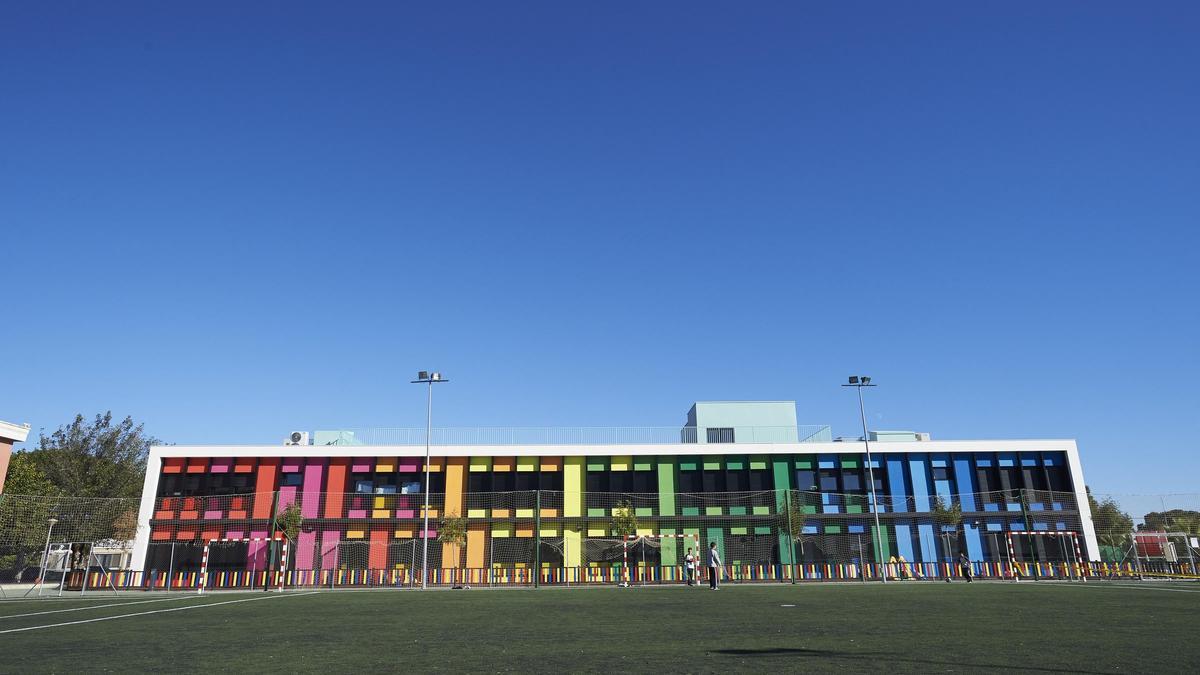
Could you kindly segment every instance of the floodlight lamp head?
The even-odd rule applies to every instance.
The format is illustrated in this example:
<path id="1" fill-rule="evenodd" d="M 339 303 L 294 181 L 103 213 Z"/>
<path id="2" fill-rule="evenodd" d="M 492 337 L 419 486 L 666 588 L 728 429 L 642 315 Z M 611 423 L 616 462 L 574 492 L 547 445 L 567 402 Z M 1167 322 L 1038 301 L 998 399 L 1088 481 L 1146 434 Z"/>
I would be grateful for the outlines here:
<path id="1" fill-rule="evenodd" d="M 429 375 L 430 374 L 426 371 L 419 371 L 417 377 L 418 380 L 424 380 L 428 379 Z"/>
<path id="2" fill-rule="evenodd" d="M 57 518 L 52 517 L 47 520 L 48 524 L 52 527 L 58 523 L 59 522 Z"/>
<path id="3" fill-rule="evenodd" d="M 433 372 L 432 374 L 431 372 L 430 379 L 433 381 L 439 381 L 442 379 L 441 374 L 437 372 Z"/>
<path id="4" fill-rule="evenodd" d="M 859 377 L 857 376 L 850 376 L 848 379 L 848 383 L 852 385 L 860 383 L 859 382 Z"/>
<path id="5" fill-rule="evenodd" d="M 861 383 L 865 385 L 870 383 L 872 379 L 868 376 L 861 376 Z"/>

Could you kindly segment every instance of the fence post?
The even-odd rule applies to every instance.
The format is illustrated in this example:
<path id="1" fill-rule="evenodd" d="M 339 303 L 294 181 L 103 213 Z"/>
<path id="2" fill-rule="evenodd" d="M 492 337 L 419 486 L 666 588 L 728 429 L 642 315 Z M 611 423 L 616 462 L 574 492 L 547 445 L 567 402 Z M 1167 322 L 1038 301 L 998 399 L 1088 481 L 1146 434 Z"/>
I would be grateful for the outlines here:
<path id="1" fill-rule="evenodd" d="M 1138 549 L 1137 536 L 1136 525 L 1132 532 L 1132 537 L 1131 542 L 1135 560 L 1135 567 L 1136 568 L 1139 581 L 1143 579 L 1143 572 Z"/>
<path id="2" fill-rule="evenodd" d="M 794 524 L 791 505 L 791 489 L 785 489 L 786 531 L 789 547 L 788 553 L 789 567 L 789 574 L 790 580 L 793 585 L 796 583 L 795 573 L 796 565 L 795 555 L 796 543 L 796 539 L 793 533 L 793 528 Z"/>
<path id="3" fill-rule="evenodd" d="M 540 587 L 540 524 L 541 518 L 540 514 L 541 510 L 540 505 L 540 489 L 535 491 L 535 536 L 534 575 L 534 588 Z"/>
<path id="4" fill-rule="evenodd" d="M 170 550 L 169 565 L 168 573 L 166 583 L 166 591 L 169 592 L 171 587 L 171 583 L 173 574 L 173 564 L 175 548 L 175 543 L 173 540 L 170 545 L 171 546 Z"/>
<path id="5" fill-rule="evenodd" d="M 277 490 L 272 493 L 272 506 L 270 514 L 270 520 L 268 524 L 266 543 L 267 549 L 267 559 L 264 571 L 265 572 L 263 590 L 268 592 L 270 588 L 270 574 L 276 563 L 274 545 L 274 536 L 280 492 Z"/>

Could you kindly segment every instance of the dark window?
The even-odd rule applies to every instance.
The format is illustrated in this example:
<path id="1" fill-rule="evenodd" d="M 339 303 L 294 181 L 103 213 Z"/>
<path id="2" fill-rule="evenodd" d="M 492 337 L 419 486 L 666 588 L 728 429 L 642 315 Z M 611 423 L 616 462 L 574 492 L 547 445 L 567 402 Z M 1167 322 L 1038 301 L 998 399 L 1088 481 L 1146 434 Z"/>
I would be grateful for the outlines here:
<path id="1" fill-rule="evenodd" d="M 766 470 L 750 470 L 749 477 L 748 489 L 752 491 L 759 491 L 772 489 L 771 473 Z"/>
<path id="2" fill-rule="evenodd" d="M 863 491 L 863 484 L 862 475 L 860 471 L 853 469 L 843 470 L 842 478 L 843 488 L 845 492 L 859 492 Z"/>
<path id="3" fill-rule="evenodd" d="M 609 473 L 610 492 L 629 493 L 633 491 L 633 472 L 629 471 L 615 471 Z"/>
<path id="4" fill-rule="evenodd" d="M 499 492 L 510 492 L 514 490 L 515 484 L 515 473 L 511 472 L 497 472 L 492 475 L 492 491 Z"/>
<path id="5" fill-rule="evenodd" d="M 490 492 L 491 485 L 490 474 L 483 472 L 474 472 L 469 474 L 468 481 L 468 491 L 471 493 L 477 493 Z"/>
<path id="6" fill-rule="evenodd" d="M 838 492 L 838 484 L 836 471 L 829 469 L 821 469 L 819 477 L 820 481 L 819 485 L 822 492 Z"/>
<path id="7" fill-rule="evenodd" d="M 550 491 L 563 491 L 563 473 L 560 471 L 546 471 L 540 472 L 539 477 L 538 489 Z"/>
<path id="8" fill-rule="evenodd" d="M 707 428 L 707 443 L 734 443 L 734 428 Z"/>
<path id="9" fill-rule="evenodd" d="M 798 470 L 795 472 L 796 482 L 796 488 L 801 491 L 814 491 L 817 489 L 816 474 L 813 470 Z"/>
<path id="10" fill-rule="evenodd" d="M 303 482 L 303 474 L 296 473 L 283 474 L 281 485 L 284 486 L 300 486 Z"/>
<path id="11" fill-rule="evenodd" d="M 633 482 L 632 491 L 635 493 L 642 493 L 644 494 L 656 492 L 656 476 L 654 471 L 637 471 L 633 473 Z"/>
<path id="12" fill-rule="evenodd" d="M 932 467 L 932 477 L 934 481 L 949 481 L 949 475 L 948 468 L 944 467 Z"/>
<path id="13" fill-rule="evenodd" d="M 725 490 L 730 492 L 745 491 L 748 485 L 748 479 L 745 470 L 726 470 L 725 481 L 726 483 Z"/>
<path id="14" fill-rule="evenodd" d="M 538 472 L 516 472 L 516 491 L 529 491 L 538 489 Z"/>
<path id="15" fill-rule="evenodd" d="M 1047 466 L 1046 471 L 1047 479 L 1050 490 L 1058 492 L 1066 492 L 1071 490 L 1070 482 L 1066 472 L 1062 466 Z"/>
<path id="16" fill-rule="evenodd" d="M 701 471 L 681 471 L 678 475 L 678 492 L 683 493 L 697 493 L 702 491 Z"/>
<path id="17" fill-rule="evenodd" d="M 588 472 L 586 476 L 586 492 L 609 492 L 609 486 L 608 473 L 604 471 L 595 471 L 593 472 Z"/>
<path id="18" fill-rule="evenodd" d="M 707 470 L 703 472 L 702 486 L 704 492 L 721 492 L 725 491 L 724 479 L 725 475 L 723 471 Z"/>

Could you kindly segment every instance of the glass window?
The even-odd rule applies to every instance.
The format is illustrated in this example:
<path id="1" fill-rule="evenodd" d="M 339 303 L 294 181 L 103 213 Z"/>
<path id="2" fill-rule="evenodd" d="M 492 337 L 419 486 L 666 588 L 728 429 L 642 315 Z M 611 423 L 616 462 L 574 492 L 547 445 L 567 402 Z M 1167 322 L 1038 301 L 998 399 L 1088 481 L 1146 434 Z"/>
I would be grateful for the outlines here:
<path id="1" fill-rule="evenodd" d="M 492 475 L 492 490 L 496 492 L 510 492 L 514 490 L 515 486 L 514 472 L 497 472 Z"/>
<path id="2" fill-rule="evenodd" d="M 820 490 L 824 492 L 838 492 L 838 484 L 836 470 L 828 469 L 823 469 L 820 472 L 819 480 Z"/>
<path id="3" fill-rule="evenodd" d="M 811 470 L 798 470 L 795 472 L 796 482 L 796 489 L 803 491 L 815 491 L 817 488 L 816 473 Z"/>
<path id="4" fill-rule="evenodd" d="M 629 493 L 633 491 L 633 472 L 627 471 L 618 471 L 614 472 L 610 472 L 609 478 L 610 484 L 610 491 L 614 492 Z"/>
<path id="5" fill-rule="evenodd" d="M 703 492 L 721 492 L 725 491 L 725 476 L 723 471 L 712 471 L 703 471 Z"/>
<path id="6" fill-rule="evenodd" d="M 373 481 L 367 480 L 355 480 L 355 492 L 357 493 L 368 494 L 373 492 L 373 488 L 374 486 Z"/>
<path id="7" fill-rule="evenodd" d="M 516 472 L 516 491 L 530 491 L 538 489 L 538 472 Z"/>
<path id="8" fill-rule="evenodd" d="M 683 471 L 678 474 L 678 491 L 682 493 L 696 493 L 702 491 L 702 486 L 701 475 L 699 471 Z"/>
<path id="9" fill-rule="evenodd" d="M 468 491 L 472 493 L 478 493 L 489 492 L 491 487 L 490 473 L 480 472 L 469 473 L 468 482 Z"/>
<path id="10" fill-rule="evenodd" d="M 741 470 L 727 470 L 725 475 L 726 491 L 734 492 L 747 490 L 748 482 L 746 472 Z"/>
<path id="11" fill-rule="evenodd" d="M 651 493 L 656 492 L 656 476 L 654 472 L 650 471 L 641 471 L 633 473 L 633 482 L 632 491 L 636 493 Z"/>
<path id="12" fill-rule="evenodd" d="M 772 489 L 771 473 L 766 470 L 751 470 L 749 473 L 749 482 L 748 489 L 754 491 L 768 490 Z"/>
<path id="13" fill-rule="evenodd" d="M 599 471 L 588 472 L 586 476 L 586 492 L 605 492 L 609 491 L 609 481 L 607 472 Z"/>
<path id="14" fill-rule="evenodd" d="M 859 492 L 863 491 L 863 482 L 861 472 L 854 470 L 843 470 L 842 481 L 844 490 L 848 492 Z"/>

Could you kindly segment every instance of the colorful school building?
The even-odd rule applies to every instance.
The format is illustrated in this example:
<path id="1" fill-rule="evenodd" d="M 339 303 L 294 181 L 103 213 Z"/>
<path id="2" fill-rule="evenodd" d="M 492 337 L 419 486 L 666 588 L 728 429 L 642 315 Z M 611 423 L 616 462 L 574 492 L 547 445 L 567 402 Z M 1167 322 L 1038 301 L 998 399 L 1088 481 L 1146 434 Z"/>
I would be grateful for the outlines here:
<path id="1" fill-rule="evenodd" d="M 1078 451 L 1074 440 L 934 440 L 924 433 L 875 431 L 868 438 L 872 463 L 868 468 L 864 439 L 833 439 L 828 426 L 797 426 L 794 402 L 696 402 L 681 427 L 614 429 L 435 429 L 426 466 L 424 430 L 319 431 L 292 435 L 297 444 L 252 446 L 157 446 L 151 449 L 131 567 L 147 574 L 198 574 L 203 562 L 211 585 L 242 585 L 282 562 L 270 540 L 283 535 L 283 513 L 298 521 L 286 558 L 287 579 L 298 585 L 417 584 L 424 568 L 430 583 L 575 583 L 681 579 L 686 548 L 717 544 L 731 578 L 753 580 L 941 575 L 964 554 L 982 575 L 1002 575 L 1015 564 L 1070 566 L 1100 559 Z M 636 522 L 629 537 L 612 529 L 626 509 Z M 938 506 L 961 506 L 961 520 L 947 524 Z M 442 528 L 465 530 L 460 540 L 447 540 Z M 872 509 L 870 477 L 873 472 L 877 508 Z M 430 473 L 430 494 L 424 493 L 426 467 Z"/>

